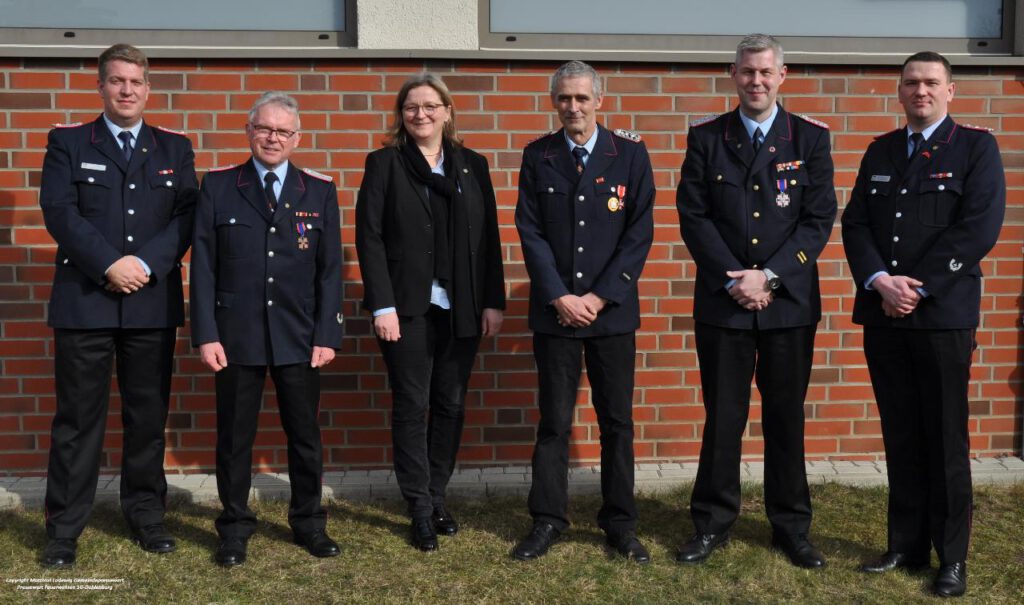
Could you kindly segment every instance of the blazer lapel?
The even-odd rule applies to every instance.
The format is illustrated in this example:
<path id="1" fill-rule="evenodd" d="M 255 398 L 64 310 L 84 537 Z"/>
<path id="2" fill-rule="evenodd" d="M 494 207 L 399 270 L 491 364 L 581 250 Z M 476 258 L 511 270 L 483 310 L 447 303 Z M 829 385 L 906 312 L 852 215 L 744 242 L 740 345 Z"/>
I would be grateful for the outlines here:
<path id="1" fill-rule="evenodd" d="M 571 183 L 575 183 L 580 177 L 576 170 L 575 161 L 572 156 L 565 138 L 563 128 L 550 138 L 544 152 L 543 158 L 560 174 Z"/>
<path id="2" fill-rule="evenodd" d="M 127 169 L 127 163 L 119 145 L 115 140 L 102 115 L 93 123 L 91 138 L 91 142 L 95 149 L 107 157 L 124 173 Z"/>
<path id="3" fill-rule="evenodd" d="M 268 223 L 272 218 L 266 200 L 262 183 L 260 183 L 256 169 L 251 159 L 243 165 L 238 174 L 237 186 L 241 194 L 256 210 Z"/>
<path id="4" fill-rule="evenodd" d="M 792 144 L 792 127 L 791 116 L 780 107 L 771 128 L 765 137 L 761 147 L 753 159 L 750 171 L 755 174 L 760 171 Z"/>
<path id="5" fill-rule="evenodd" d="M 598 124 L 598 136 L 593 152 L 590 156 L 580 180 L 580 182 L 584 182 L 595 175 L 599 175 L 603 174 L 609 165 L 616 159 L 618 152 L 614 137 L 609 131 Z M 575 172 L 575 165 L 572 170 Z"/>
<path id="6" fill-rule="evenodd" d="M 394 148 L 396 158 L 402 169 L 402 172 L 405 177 L 410 189 L 415 192 L 423 206 L 424 210 L 428 216 L 432 216 L 429 200 L 427 196 L 427 186 L 420 183 L 412 176 L 412 168 L 406 165 L 406 160 L 403 154 L 403 150 L 397 147 Z"/>
<path id="7" fill-rule="evenodd" d="M 740 160 L 744 166 L 749 167 L 754 159 L 754 153 L 750 138 L 739 117 L 739 108 L 732 111 L 729 117 L 724 135 L 726 149 Z"/>
<path id="8" fill-rule="evenodd" d="M 947 147 L 957 127 L 951 118 L 947 115 L 939 126 L 932 134 L 930 138 L 924 142 L 921 150 L 910 162 L 908 169 L 911 173 L 915 173 L 932 162 L 934 162 L 936 157 L 942 154 Z M 905 143 L 907 137 L 903 137 Z"/>
<path id="9" fill-rule="evenodd" d="M 278 207 L 276 211 L 273 215 L 272 222 L 276 224 L 293 215 L 293 209 L 299 205 L 306 191 L 304 177 L 301 171 L 298 170 L 293 163 L 289 162 L 287 173 L 281 191 L 278 202 Z"/>
<path id="10" fill-rule="evenodd" d="M 136 140 L 132 155 L 131 160 L 127 165 L 127 174 L 131 174 L 139 170 L 149 161 L 156 149 L 157 144 L 151 128 L 144 122 Z"/>

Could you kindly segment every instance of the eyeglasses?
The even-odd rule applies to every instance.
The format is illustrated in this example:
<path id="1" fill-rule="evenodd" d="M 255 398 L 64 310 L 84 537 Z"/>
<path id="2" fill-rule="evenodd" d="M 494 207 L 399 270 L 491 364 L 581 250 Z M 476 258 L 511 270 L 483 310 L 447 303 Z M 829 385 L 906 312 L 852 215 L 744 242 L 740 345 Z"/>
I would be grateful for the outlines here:
<path id="1" fill-rule="evenodd" d="M 421 109 L 426 116 L 433 116 L 441 108 L 446 107 L 446 105 L 440 104 L 436 104 L 414 105 L 410 104 L 402 107 L 403 113 L 410 116 L 414 116 L 418 114 Z"/>
<path id="2" fill-rule="evenodd" d="M 275 135 L 281 140 L 288 140 L 298 133 L 296 131 L 271 128 L 267 126 L 256 124 L 249 125 L 252 129 L 255 136 L 259 138 L 268 139 Z"/>

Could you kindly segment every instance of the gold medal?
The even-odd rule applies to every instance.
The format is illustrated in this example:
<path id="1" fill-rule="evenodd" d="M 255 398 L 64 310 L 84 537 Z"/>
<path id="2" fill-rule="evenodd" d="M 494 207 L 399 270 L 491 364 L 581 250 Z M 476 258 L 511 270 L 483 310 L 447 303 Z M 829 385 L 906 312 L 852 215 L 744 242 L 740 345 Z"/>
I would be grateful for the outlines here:
<path id="1" fill-rule="evenodd" d="M 607 206 L 610 212 L 617 212 L 620 208 L 620 200 L 616 197 L 612 197 L 608 199 Z"/>

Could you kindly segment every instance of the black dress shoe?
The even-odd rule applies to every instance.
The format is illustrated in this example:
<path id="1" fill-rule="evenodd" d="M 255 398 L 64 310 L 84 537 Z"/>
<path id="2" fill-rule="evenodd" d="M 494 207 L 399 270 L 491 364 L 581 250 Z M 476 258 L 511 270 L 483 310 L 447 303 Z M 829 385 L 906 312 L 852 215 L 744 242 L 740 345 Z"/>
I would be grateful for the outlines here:
<path id="1" fill-rule="evenodd" d="M 412 519 L 411 530 L 411 540 L 413 545 L 421 551 L 426 552 L 436 551 L 438 548 L 437 534 L 433 522 L 430 518 Z"/>
<path id="2" fill-rule="evenodd" d="M 962 561 L 950 564 L 942 564 L 932 586 L 934 593 L 941 597 L 958 597 L 963 595 L 966 591 L 967 579 L 967 574 L 966 563 Z"/>
<path id="3" fill-rule="evenodd" d="M 551 545 L 558 539 L 561 534 L 552 524 L 544 522 L 535 522 L 529 535 L 519 542 L 513 549 L 513 557 L 518 560 L 524 561 L 533 560 L 545 555 Z"/>
<path id="4" fill-rule="evenodd" d="M 151 553 L 163 554 L 173 552 L 176 548 L 176 543 L 173 537 L 169 535 L 162 523 L 158 523 L 132 529 L 132 540 L 144 550 Z"/>
<path id="5" fill-rule="evenodd" d="M 869 573 L 882 573 L 891 571 L 896 569 L 919 570 L 929 567 L 930 563 L 928 554 L 922 555 L 913 555 L 901 552 L 886 551 L 876 560 L 862 565 L 860 569 L 864 572 Z"/>
<path id="6" fill-rule="evenodd" d="M 823 556 L 809 541 L 806 536 L 800 535 L 784 537 L 776 534 L 772 539 L 772 547 L 782 551 L 790 560 L 792 564 L 798 567 L 809 569 L 820 569 L 825 567 L 826 563 Z"/>
<path id="7" fill-rule="evenodd" d="M 76 559 L 77 543 L 76 539 L 49 539 L 43 551 L 40 563 L 44 568 L 55 569 L 68 568 L 73 566 Z"/>
<path id="8" fill-rule="evenodd" d="M 692 536 L 691 539 L 680 547 L 676 558 L 677 562 L 685 564 L 696 564 L 703 563 L 711 554 L 715 550 L 725 545 L 729 540 L 729 535 L 727 531 L 719 534 L 705 534 L 697 533 Z"/>
<path id="9" fill-rule="evenodd" d="M 319 529 L 307 534 L 303 534 L 293 533 L 293 539 L 296 544 L 305 547 L 310 554 L 316 557 L 322 558 L 333 557 L 339 555 L 341 550 L 338 544 L 326 534 L 326 530 Z"/>
<path id="10" fill-rule="evenodd" d="M 242 565 L 246 560 L 247 542 L 247 538 L 232 538 L 222 538 L 215 553 L 215 560 L 218 565 L 225 567 L 232 567 Z"/>
<path id="11" fill-rule="evenodd" d="M 633 532 L 628 532 L 617 536 L 613 536 L 609 533 L 606 537 L 606 543 L 619 554 L 629 560 L 642 565 L 650 563 L 651 559 L 650 555 L 648 551 L 637 538 Z"/>
<path id="12" fill-rule="evenodd" d="M 458 532 L 459 528 L 458 523 L 446 509 L 443 504 L 435 506 L 431 517 L 437 533 L 452 536 Z"/>

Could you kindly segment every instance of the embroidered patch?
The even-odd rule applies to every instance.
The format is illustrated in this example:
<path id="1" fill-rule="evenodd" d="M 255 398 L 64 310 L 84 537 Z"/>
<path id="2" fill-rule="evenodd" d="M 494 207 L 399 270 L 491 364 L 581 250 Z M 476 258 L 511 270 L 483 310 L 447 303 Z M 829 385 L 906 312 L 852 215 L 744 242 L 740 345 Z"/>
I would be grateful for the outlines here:
<path id="1" fill-rule="evenodd" d="M 710 114 L 702 117 L 695 120 L 691 120 L 690 125 L 691 128 L 697 127 L 709 123 L 713 121 L 723 114 Z"/>
<path id="2" fill-rule="evenodd" d="M 182 136 L 186 136 L 186 132 L 174 130 L 160 126 L 156 126 L 155 128 L 164 132 L 165 132 Z"/>
<path id="3" fill-rule="evenodd" d="M 308 175 L 313 177 L 327 182 L 333 182 L 333 177 L 326 175 L 311 169 L 306 168 L 302 168 L 302 171 Z"/>
<path id="4" fill-rule="evenodd" d="M 827 130 L 830 128 L 828 124 L 805 115 L 801 114 L 793 114 L 807 122 Z"/>
<path id="5" fill-rule="evenodd" d="M 617 136 L 635 142 L 641 142 L 642 138 L 640 135 L 632 131 L 624 129 L 616 129 L 612 132 Z"/>

